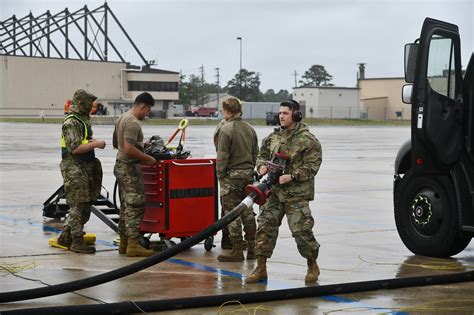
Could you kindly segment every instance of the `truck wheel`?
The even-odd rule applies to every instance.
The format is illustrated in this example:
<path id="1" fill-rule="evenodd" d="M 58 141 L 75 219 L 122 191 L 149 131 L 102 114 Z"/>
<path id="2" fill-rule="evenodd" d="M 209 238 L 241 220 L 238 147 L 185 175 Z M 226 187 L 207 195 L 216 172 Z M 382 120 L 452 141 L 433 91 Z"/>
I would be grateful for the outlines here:
<path id="1" fill-rule="evenodd" d="M 436 257 L 448 257 L 457 254 L 466 248 L 471 238 L 461 231 L 459 227 L 459 217 L 454 186 L 447 176 L 427 176 L 415 177 L 409 170 L 397 186 L 394 196 L 394 207 L 395 219 L 398 232 L 405 246 L 415 254 Z"/>

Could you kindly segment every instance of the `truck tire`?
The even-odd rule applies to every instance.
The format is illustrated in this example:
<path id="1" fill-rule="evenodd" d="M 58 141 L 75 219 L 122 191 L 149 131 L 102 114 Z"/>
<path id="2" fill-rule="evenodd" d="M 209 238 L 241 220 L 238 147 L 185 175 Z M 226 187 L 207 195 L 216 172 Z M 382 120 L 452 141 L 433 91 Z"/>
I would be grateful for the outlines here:
<path id="1" fill-rule="evenodd" d="M 459 215 L 454 187 L 450 179 L 445 176 L 414 176 L 412 171 L 408 171 L 396 188 L 394 196 L 394 208 L 395 220 L 398 232 L 405 246 L 414 254 L 435 257 L 449 257 L 457 254 L 466 248 L 472 238 L 462 232 L 459 225 Z"/>

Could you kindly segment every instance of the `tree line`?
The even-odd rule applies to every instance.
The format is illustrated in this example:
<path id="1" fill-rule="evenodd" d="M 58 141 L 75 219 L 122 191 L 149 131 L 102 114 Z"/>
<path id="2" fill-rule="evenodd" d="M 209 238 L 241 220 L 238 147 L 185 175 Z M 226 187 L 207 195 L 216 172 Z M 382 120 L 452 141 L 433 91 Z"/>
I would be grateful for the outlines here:
<path id="1" fill-rule="evenodd" d="M 287 89 L 282 89 L 277 92 L 273 89 L 269 89 L 264 92 L 260 90 L 261 81 L 258 72 L 250 71 L 246 69 L 240 69 L 234 76 L 223 88 L 216 83 L 210 83 L 206 82 L 204 75 L 190 74 L 188 78 L 185 74 L 180 74 L 179 81 L 179 103 L 185 105 L 201 105 L 206 102 L 205 97 L 209 94 L 228 94 L 239 98 L 244 101 L 259 102 L 279 102 L 291 98 L 291 94 Z M 313 65 L 304 73 L 299 83 L 298 87 L 316 86 L 334 86 L 330 82 L 333 78 L 322 65 Z"/>

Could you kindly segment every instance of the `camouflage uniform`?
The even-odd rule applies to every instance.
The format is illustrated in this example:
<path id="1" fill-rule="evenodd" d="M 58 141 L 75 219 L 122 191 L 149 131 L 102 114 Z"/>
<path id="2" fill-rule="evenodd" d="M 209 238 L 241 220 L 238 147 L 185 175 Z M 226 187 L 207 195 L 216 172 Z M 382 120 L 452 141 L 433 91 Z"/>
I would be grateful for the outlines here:
<path id="1" fill-rule="evenodd" d="M 278 129 L 263 140 L 257 162 L 257 170 L 273 157 L 275 153 L 280 152 L 290 157 L 290 162 L 284 173 L 292 175 L 293 180 L 282 185 L 278 183 L 271 187 L 273 194 L 261 208 L 258 223 L 256 246 L 256 254 L 269 258 L 272 256 L 278 235 L 278 230 L 284 215 L 286 214 L 289 227 L 296 242 L 299 253 L 307 259 L 316 259 L 318 255 L 319 245 L 315 238 L 312 230 L 314 222 L 309 205 L 309 201 L 314 199 L 314 178 L 318 171 L 322 160 L 322 153 L 321 146 L 316 137 L 312 134 L 304 123 L 297 123 L 294 129 L 280 131 Z"/>
<path id="2" fill-rule="evenodd" d="M 62 146 L 62 160 L 60 164 L 61 173 L 64 181 L 65 194 L 70 210 L 65 224 L 66 228 L 70 228 L 72 238 L 82 238 L 83 225 L 89 220 L 91 211 L 91 206 L 97 199 L 100 194 L 102 179 L 102 169 L 100 161 L 96 158 L 93 150 L 83 154 L 71 154 L 75 149 L 83 143 L 87 143 L 84 139 L 87 131 L 87 140 L 92 139 L 92 132 L 89 115 L 90 107 L 85 105 L 91 103 L 96 97 L 83 90 L 78 90 L 74 96 L 73 103 L 70 114 L 75 115 L 66 117 L 63 123 L 62 130 L 63 137 Z"/>
<path id="3" fill-rule="evenodd" d="M 119 234 L 127 239 L 140 237 L 140 226 L 144 215 L 145 207 L 145 195 L 143 177 L 143 173 L 140 165 L 140 161 L 132 158 L 122 151 L 123 141 L 127 140 L 143 153 L 143 135 L 142 130 L 138 121 L 129 111 L 125 113 L 116 121 L 113 141 L 114 147 L 119 149 L 114 169 L 114 174 L 118 182 L 121 202 L 119 226 Z"/>
<path id="4" fill-rule="evenodd" d="M 215 141 L 217 152 L 217 163 L 216 167 L 217 177 L 219 178 L 221 202 L 224 216 L 242 201 L 246 196 L 244 190 L 246 185 L 252 184 L 253 172 L 258 152 L 258 143 L 255 131 L 248 123 L 243 121 L 240 116 L 229 119 L 221 126 Z M 240 217 L 228 225 L 230 238 L 234 244 L 242 240 L 242 223 L 244 228 L 245 238 L 249 244 L 254 243 L 255 239 L 256 228 L 255 215 L 252 209 L 248 209 L 242 213 Z"/>
<path id="5" fill-rule="evenodd" d="M 121 207 L 120 210 L 119 233 L 121 235 L 125 235 L 128 237 L 140 237 L 140 225 L 144 215 L 145 207 L 145 194 L 144 189 L 143 176 L 140 164 L 136 163 L 128 163 L 117 160 L 114 169 L 114 175 L 116 176 L 119 186 Z"/>

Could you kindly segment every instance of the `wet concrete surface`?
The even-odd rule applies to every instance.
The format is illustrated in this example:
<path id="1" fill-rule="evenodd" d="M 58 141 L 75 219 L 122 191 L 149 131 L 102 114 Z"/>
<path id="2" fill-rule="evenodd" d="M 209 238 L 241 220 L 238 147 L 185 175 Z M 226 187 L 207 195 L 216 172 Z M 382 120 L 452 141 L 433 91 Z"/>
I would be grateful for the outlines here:
<path id="1" fill-rule="evenodd" d="M 474 245 L 470 246 L 452 259 L 436 259 L 414 255 L 405 248 L 396 231 L 393 215 L 392 188 L 394 160 L 399 147 L 409 136 L 409 127 L 331 127 L 311 126 L 323 146 L 323 164 L 316 178 L 316 196 L 311 206 L 315 222 L 314 232 L 321 245 L 319 264 L 322 272 L 316 285 L 321 285 L 402 277 L 452 273 L 471 270 L 474 265 Z M 93 255 L 81 255 L 48 246 L 48 239 L 60 231 L 63 222 L 42 218 L 42 204 L 62 183 L 59 167 L 60 124 L 47 124 L 0 123 L 0 292 L 7 292 L 61 283 L 103 273 L 140 260 L 119 255 L 112 241 L 118 236 L 93 214 L 85 230 L 97 234 L 97 253 Z M 274 254 L 268 262 L 268 282 L 250 285 L 244 284 L 243 277 L 254 268 L 256 262 L 222 263 L 215 260 L 222 251 L 219 245 L 220 233 L 216 237 L 216 247 L 207 253 L 202 243 L 164 262 L 124 278 L 92 288 L 46 298 L 1 304 L 0 311 L 14 309 L 48 306 L 155 300 L 305 287 L 306 262 L 298 253 L 284 218 Z M 378 291 L 243 305 L 234 305 L 167 312 L 163 314 L 246 314 L 250 313 L 265 314 L 381 313 L 456 312 L 474 313 L 474 283 L 464 283 Z M 194 157 L 215 157 L 212 140 L 213 126 L 191 126 L 187 130 L 186 146 Z M 107 141 L 107 148 L 95 152 L 104 168 L 104 185 L 111 193 L 114 181 L 113 170 L 116 151 L 112 150 L 111 139 L 113 126 L 95 126 L 94 137 Z M 145 138 L 157 134 L 167 139 L 175 130 L 174 126 L 148 126 L 144 127 Z M 259 142 L 271 131 L 272 127 L 256 126 Z"/>

